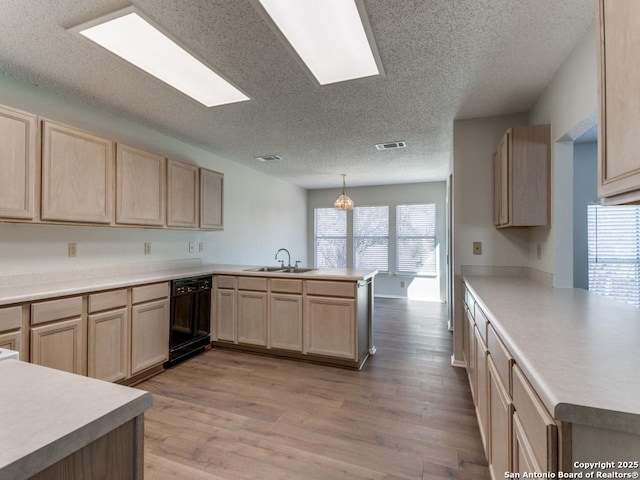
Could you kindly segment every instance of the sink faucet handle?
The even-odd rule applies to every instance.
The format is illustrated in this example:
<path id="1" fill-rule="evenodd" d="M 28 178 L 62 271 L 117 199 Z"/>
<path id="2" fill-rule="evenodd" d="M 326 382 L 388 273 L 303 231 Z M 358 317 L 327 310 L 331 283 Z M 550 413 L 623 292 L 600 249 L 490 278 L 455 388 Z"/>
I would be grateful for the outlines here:
<path id="1" fill-rule="evenodd" d="M 280 267 L 283 268 L 284 268 L 284 260 L 278 260 L 280 264 Z"/>
<path id="2" fill-rule="evenodd" d="M 295 268 L 298 268 L 301 262 L 302 261 L 299 260 L 295 261 Z"/>

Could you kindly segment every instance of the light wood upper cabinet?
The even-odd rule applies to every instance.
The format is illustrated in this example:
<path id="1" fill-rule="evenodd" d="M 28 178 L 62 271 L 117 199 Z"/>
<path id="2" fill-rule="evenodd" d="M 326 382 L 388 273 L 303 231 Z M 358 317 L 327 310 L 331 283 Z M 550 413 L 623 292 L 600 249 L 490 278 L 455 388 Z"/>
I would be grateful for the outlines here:
<path id="1" fill-rule="evenodd" d="M 36 202 L 36 171 L 37 137 L 37 116 L 4 107 L 0 107 L 0 166 L 2 173 L 0 177 L 0 217 L 18 219 L 34 219 Z"/>
<path id="2" fill-rule="evenodd" d="M 640 136 L 637 132 L 640 125 L 640 65 L 634 60 L 640 47 L 640 2 L 628 0 L 622 1 L 598 0 L 599 32 L 599 184 L 598 193 L 605 204 L 640 203 Z"/>
<path id="3" fill-rule="evenodd" d="M 508 130 L 503 137 L 494 156 L 494 172 L 499 178 L 494 179 L 494 220 L 499 228 L 506 227 L 544 226 L 550 224 L 550 125 L 537 125 L 535 126 L 514 127 Z"/>
<path id="4" fill-rule="evenodd" d="M 114 159 L 114 141 L 85 132 L 51 122 L 45 121 L 43 125 L 42 169 L 42 220 L 82 222 L 107 224 L 113 221 Z"/>
<path id="5" fill-rule="evenodd" d="M 223 192 L 224 176 L 222 173 L 200 168 L 200 229 L 214 229 L 219 230 L 223 229 Z"/>
<path id="6" fill-rule="evenodd" d="M 165 222 L 166 188 L 166 159 L 162 156 L 124 144 L 117 144 L 116 171 L 116 222 L 122 224 L 164 226 Z"/>
<path id="7" fill-rule="evenodd" d="M 197 228 L 199 223 L 199 207 L 200 203 L 199 192 L 199 167 L 171 159 L 167 159 L 167 166 L 168 191 L 167 214 L 167 227 L 176 227 Z"/>

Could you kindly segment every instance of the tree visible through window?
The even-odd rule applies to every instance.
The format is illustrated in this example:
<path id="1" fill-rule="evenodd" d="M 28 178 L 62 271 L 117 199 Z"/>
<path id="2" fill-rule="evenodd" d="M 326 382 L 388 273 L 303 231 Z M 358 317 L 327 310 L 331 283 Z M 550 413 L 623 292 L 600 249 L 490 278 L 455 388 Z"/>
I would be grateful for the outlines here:
<path id="1" fill-rule="evenodd" d="M 591 205 L 587 207 L 588 223 L 588 264 L 589 290 L 598 294 L 612 297 L 624 303 L 640 307 L 640 207 L 635 205 L 623 206 L 612 206 Z"/>
<path id="2" fill-rule="evenodd" d="M 347 268 L 347 222 L 346 211 L 338 210 L 334 208 L 317 208 L 314 210 L 315 234 L 315 266 L 318 268 Z"/>
<path id="3" fill-rule="evenodd" d="M 354 208 L 354 245 L 355 269 L 372 270 L 378 270 L 382 272 L 388 272 L 389 228 L 389 206 L 366 206 Z"/>
<path id="4" fill-rule="evenodd" d="M 435 204 L 411 204 L 409 205 L 398 205 L 396 209 L 397 235 L 397 247 L 398 273 L 411 273 L 436 274 L 435 210 Z"/>

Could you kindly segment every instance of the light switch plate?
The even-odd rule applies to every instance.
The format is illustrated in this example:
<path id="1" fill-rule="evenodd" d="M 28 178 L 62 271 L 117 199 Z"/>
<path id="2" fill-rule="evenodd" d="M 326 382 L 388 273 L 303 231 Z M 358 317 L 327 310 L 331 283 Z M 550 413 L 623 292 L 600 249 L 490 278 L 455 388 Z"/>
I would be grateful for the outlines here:
<path id="1" fill-rule="evenodd" d="M 482 255 L 482 243 L 477 241 L 476 241 L 474 242 L 473 243 L 473 254 L 476 255 Z"/>
<path id="2" fill-rule="evenodd" d="M 195 251 L 195 247 L 194 242 L 189 242 L 188 247 L 189 253 L 194 253 Z"/>
<path id="3" fill-rule="evenodd" d="M 68 246 L 68 257 L 76 257 L 77 255 L 77 244 L 75 243 L 69 243 Z"/>
<path id="4" fill-rule="evenodd" d="M 150 255 L 151 253 L 151 242 L 145 242 L 144 245 L 144 254 L 146 255 Z"/>

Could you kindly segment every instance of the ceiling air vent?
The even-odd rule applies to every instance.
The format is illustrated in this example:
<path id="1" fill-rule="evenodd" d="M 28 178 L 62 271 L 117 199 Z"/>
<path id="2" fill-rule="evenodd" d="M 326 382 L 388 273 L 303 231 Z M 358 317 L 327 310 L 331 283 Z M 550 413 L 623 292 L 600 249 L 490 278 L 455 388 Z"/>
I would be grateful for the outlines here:
<path id="1" fill-rule="evenodd" d="M 261 162 L 266 162 L 264 163 L 280 161 L 282 160 L 282 158 L 276 155 L 267 155 L 263 156 L 254 157 L 256 161 L 257 160 Z"/>
<path id="2" fill-rule="evenodd" d="M 387 150 L 400 148 L 404 148 L 407 146 L 405 141 L 397 141 L 395 142 L 390 142 L 378 144 L 374 145 L 377 150 Z"/>

